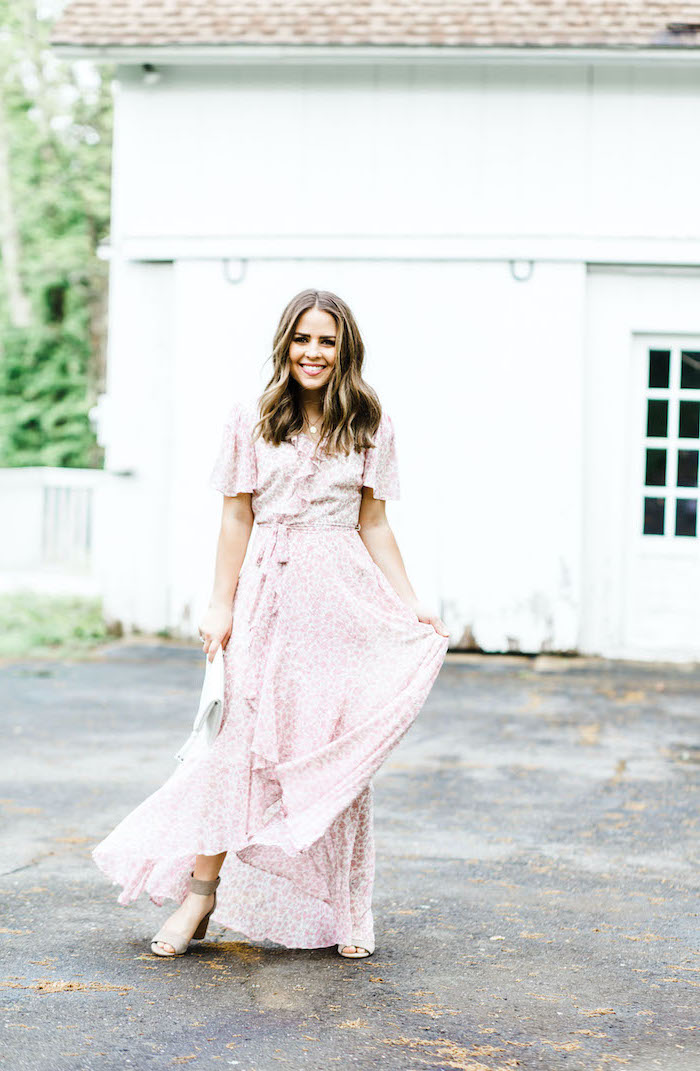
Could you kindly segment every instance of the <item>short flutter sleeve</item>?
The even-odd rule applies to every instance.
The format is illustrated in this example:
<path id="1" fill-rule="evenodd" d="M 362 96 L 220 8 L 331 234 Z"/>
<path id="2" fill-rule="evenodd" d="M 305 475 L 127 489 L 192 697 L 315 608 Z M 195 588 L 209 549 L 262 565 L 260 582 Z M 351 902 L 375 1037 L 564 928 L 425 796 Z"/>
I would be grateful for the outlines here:
<path id="1" fill-rule="evenodd" d="M 393 422 L 387 413 L 383 412 L 375 437 L 375 447 L 366 447 L 363 477 L 363 485 L 372 488 L 374 499 L 400 499 L 400 490 L 398 462 Z"/>
<path id="2" fill-rule="evenodd" d="M 254 422 L 246 406 L 241 403 L 235 403 L 227 415 L 223 430 L 218 454 L 209 479 L 210 485 L 227 496 L 233 496 L 243 492 L 253 493 L 257 485 L 257 470 L 255 450 L 251 435 Z"/>

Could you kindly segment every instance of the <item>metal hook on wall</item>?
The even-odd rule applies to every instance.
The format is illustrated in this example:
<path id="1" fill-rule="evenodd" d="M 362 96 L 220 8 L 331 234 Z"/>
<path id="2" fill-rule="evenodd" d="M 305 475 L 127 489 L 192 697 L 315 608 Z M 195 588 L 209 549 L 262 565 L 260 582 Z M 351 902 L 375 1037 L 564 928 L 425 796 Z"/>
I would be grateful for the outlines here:
<path id="1" fill-rule="evenodd" d="M 522 282 L 529 281 L 533 274 L 534 270 L 534 260 L 509 260 L 509 266 L 512 278 L 516 281 Z"/>
<path id="2" fill-rule="evenodd" d="M 227 258 L 222 260 L 223 273 L 224 277 L 229 284 L 236 285 L 242 282 L 247 274 L 248 260 L 244 258 L 236 258 L 239 265 L 239 272 L 237 277 L 231 277 L 230 266 L 232 262 L 232 258 Z"/>

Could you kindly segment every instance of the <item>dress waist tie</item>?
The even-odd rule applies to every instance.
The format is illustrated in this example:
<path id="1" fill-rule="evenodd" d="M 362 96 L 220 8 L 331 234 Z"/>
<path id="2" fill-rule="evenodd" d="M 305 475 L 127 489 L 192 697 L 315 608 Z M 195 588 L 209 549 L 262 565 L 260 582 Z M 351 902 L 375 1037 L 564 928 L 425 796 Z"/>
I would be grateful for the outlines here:
<path id="1" fill-rule="evenodd" d="M 262 674 L 265 651 L 269 649 L 268 643 L 278 607 L 281 570 L 289 559 L 289 528 L 318 529 L 337 528 L 349 530 L 359 530 L 361 525 L 344 522 L 305 522 L 277 520 L 255 521 L 256 526 L 272 528 L 270 536 L 262 541 L 254 560 L 259 572 L 257 588 L 249 619 L 250 639 L 247 662 L 249 670 L 244 687 L 244 697 L 254 702 L 258 698 Z"/>

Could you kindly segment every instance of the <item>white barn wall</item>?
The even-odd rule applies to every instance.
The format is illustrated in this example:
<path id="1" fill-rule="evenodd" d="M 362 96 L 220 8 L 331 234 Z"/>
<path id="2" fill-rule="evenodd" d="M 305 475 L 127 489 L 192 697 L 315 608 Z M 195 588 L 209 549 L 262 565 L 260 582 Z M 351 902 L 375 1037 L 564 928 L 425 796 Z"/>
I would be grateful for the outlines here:
<path id="1" fill-rule="evenodd" d="M 387 507 L 413 581 L 420 594 L 443 611 L 456 641 L 468 632 L 487 649 L 574 647 L 579 595 L 581 345 L 584 283 L 582 268 L 539 265 L 529 282 L 515 282 L 504 264 L 393 264 L 338 262 L 252 263 L 242 283 L 226 283 L 219 262 L 178 262 L 172 309 L 175 340 L 169 366 L 153 366 L 152 377 L 165 376 L 160 396 L 171 399 L 166 485 L 143 506 L 166 541 L 151 543 L 155 570 L 167 571 L 168 626 L 189 632 L 206 604 L 211 583 L 221 496 L 207 485 L 227 409 L 235 398 L 257 396 L 271 368 L 266 360 L 276 319 L 290 294 L 307 285 L 338 290 L 352 306 L 367 344 L 366 376 L 396 420 L 403 498 Z M 134 305 L 135 323 L 147 312 Z M 150 288 L 140 287 L 147 302 Z"/>
<path id="2" fill-rule="evenodd" d="M 110 267 L 110 324 L 107 369 L 107 392 L 99 407 L 100 440 L 105 446 L 105 469 L 116 477 L 100 494 L 100 508 L 95 543 L 107 617 L 125 625 L 153 631 L 163 628 L 169 614 L 170 580 L 166 554 L 169 543 L 170 485 L 174 437 L 171 365 L 174 346 L 173 323 L 173 270 L 170 264 L 123 263 L 116 259 Z"/>
<path id="3" fill-rule="evenodd" d="M 696 125 L 700 70 L 686 68 L 654 70 L 630 63 L 619 68 L 463 66 L 347 67 L 161 68 L 161 82 L 144 86 L 139 68 L 119 69 L 120 231 L 122 235 L 441 235 L 684 235 L 696 204 L 696 176 L 700 169 L 700 141 L 688 137 Z M 678 158 L 678 137 L 682 139 L 682 167 Z"/>
<path id="4" fill-rule="evenodd" d="M 631 62 L 620 68 L 446 66 L 198 69 L 163 67 L 159 84 L 144 86 L 138 68 L 120 68 L 116 99 L 108 405 L 104 407 L 108 469 L 133 461 L 142 474 L 137 526 L 143 538 L 115 557 L 107 604 L 126 624 L 194 633 L 212 581 L 221 497 L 206 484 L 226 411 L 237 395 L 256 396 L 269 376 L 268 354 L 276 320 L 291 295 L 306 286 L 337 290 L 352 305 L 368 347 L 366 375 L 396 420 L 400 451 L 403 500 L 388 507 L 414 586 L 444 614 L 455 643 L 472 640 L 488 650 L 584 649 L 605 653 L 610 633 L 585 608 L 593 557 L 584 558 L 584 383 L 587 294 L 584 261 L 565 252 L 582 238 L 593 261 L 618 237 L 648 249 L 650 241 L 691 239 L 700 144 L 686 136 L 697 109 L 699 76 L 694 70 L 649 71 Z M 506 259 L 480 260 L 490 242 L 521 240 L 520 251 L 555 249 L 558 260 L 537 259 L 529 281 L 515 281 Z M 460 253 L 448 260 L 428 253 L 430 240 L 464 238 Z M 682 166 L 659 156 L 683 136 Z M 309 238 L 328 239 L 322 256 L 309 252 Z M 129 260 L 137 256 L 172 257 L 171 264 Z M 217 257 L 211 244 L 222 239 L 227 251 Z M 426 252 L 416 256 L 416 241 L 426 239 Z"/>

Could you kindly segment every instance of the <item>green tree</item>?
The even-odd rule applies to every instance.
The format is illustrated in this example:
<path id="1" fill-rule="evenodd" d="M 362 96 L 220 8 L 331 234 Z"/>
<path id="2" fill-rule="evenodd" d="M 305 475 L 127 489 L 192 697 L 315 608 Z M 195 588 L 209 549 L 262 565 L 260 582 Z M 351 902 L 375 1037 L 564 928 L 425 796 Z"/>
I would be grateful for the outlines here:
<path id="1" fill-rule="evenodd" d="M 46 465 L 100 467 L 103 458 L 87 414 L 104 385 L 108 264 L 97 256 L 97 246 L 108 237 L 109 221 L 112 123 L 111 66 L 97 67 L 86 61 L 66 62 L 59 60 L 49 46 L 50 21 L 39 17 L 33 0 L 0 0 L 0 309 L 0 466 Z"/>

